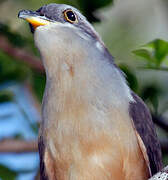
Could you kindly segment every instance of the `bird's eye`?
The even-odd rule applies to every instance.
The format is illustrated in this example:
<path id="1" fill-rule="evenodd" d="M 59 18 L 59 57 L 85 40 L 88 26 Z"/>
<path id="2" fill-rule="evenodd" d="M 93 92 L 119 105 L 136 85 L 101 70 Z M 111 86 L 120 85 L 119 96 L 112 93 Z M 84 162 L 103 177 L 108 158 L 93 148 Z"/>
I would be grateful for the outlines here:
<path id="1" fill-rule="evenodd" d="M 64 12 L 64 16 L 67 21 L 71 23 L 77 23 L 78 20 L 77 19 L 76 15 L 73 11 L 69 9 L 70 10 L 65 10 Z"/>

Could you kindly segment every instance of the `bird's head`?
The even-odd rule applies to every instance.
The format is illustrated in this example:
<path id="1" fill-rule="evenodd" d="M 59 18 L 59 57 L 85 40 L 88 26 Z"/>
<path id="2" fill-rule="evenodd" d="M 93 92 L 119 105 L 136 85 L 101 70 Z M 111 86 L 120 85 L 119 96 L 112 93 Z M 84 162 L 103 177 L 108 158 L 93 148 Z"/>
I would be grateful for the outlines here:
<path id="1" fill-rule="evenodd" d="M 25 10 L 19 11 L 18 17 L 24 19 L 29 22 L 32 32 L 34 32 L 35 43 L 39 50 L 42 56 L 43 62 L 46 70 L 51 71 L 47 68 L 55 67 L 56 61 L 58 66 L 58 59 L 63 65 L 63 62 L 68 61 L 66 64 L 77 64 L 76 62 L 72 62 L 75 58 L 79 63 L 80 59 L 82 63 L 84 58 L 88 60 L 93 59 L 92 56 L 93 55 L 95 60 L 98 53 L 99 54 L 96 50 L 101 51 L 105 49 L 104 45 L 99 36 L 92 26 L 82 14 L 75 8 L 71 6 L 63 4 L 49 4 L 44 6 L 43 6 L 36 11 Z M 46 69 L 47 58 L 49 62 Z M 90 57 L 86 57 L 88 53 Z M 56 58 L 53 61 L 52 58 Z"/>
<path id="2" fill-rule="evenodd" d="M 43 26 L 48 26 L 48 29 L 50 29 L 50 27 L 55 25 L 56 26 L 68 27 L 72 29 L 72 28 L 77 30 L 83 35 L 80 35 L 84 37 L 84 35 L 91 37 L 89 38 L 97 39 L 98 37 L 97 33 L 96 32 L 92 26 L 82 14 L 75 8 L 71 6 L 63 4 L 57 4 L 53 3 L 51 4 L 45 5 L 35 11 L 27 10 L 23 10 L 19 12 L 18 17 L 26 20 L 29 22 L 31 29 L 32 32 L 35 33 L 34 32 L 38 27 Z"/>

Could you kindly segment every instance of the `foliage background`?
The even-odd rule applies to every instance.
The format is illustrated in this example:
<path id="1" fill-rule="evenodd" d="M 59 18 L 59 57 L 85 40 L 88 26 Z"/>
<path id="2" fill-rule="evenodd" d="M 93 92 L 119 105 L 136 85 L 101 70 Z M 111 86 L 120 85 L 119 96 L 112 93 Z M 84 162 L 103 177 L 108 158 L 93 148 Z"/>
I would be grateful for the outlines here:
<path id="1" fill-rule="evenodd" d="M 22 9 L 30 9 L 35 10 L 44 5 L 52 2 L 69 4 L 74 6 L 81 10 L 82 12 L 94 26 L 99 33 L 115 59 L 116 64 L 125 72 L 129 84 L 132 89 L 141 96 L 149 107 L 156 125 L 159 138 L 161 142 L 163 154 L 163 160 L 165 164 L 168 164 L 168 93 L 168 60 L 167 56 L 168 52 L 168 35 L 167 31 L 168 27 L 168 0 L 118 0 L 114 1 L 110 0 L 47 0 L 28 0 L 1 0 L 0 3 L 0 179 L 4 180 L 21 179 L 38 179 L 38 163 L 37 144 L 36 144 L 38 128 L 40 120 L 40 107 L 45 84 L 45 75 L 38 52 L 34 45 L 33 38 L 27 23 L 17 18 L 17 13 Z M 16 163 L 19 158 L 21 162 Z"/>

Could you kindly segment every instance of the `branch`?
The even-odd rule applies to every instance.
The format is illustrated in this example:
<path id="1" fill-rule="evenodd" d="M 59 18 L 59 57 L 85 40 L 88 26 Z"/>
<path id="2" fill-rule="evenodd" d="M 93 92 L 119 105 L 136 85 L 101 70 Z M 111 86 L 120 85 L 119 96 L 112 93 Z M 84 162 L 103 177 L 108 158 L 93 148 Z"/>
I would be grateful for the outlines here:
<path id="1" fill-rule="evenodd" d="M 167 154 L 168 152 L 168 140 L 166 139 L 164 140 L 160 140 L 160 141 L 162 152 L 163 153 Z"/>
<path id="2" fill-rule="evenodd" d="M 139 67 L 140 69 L 147 70 L 155 70 L 164 71 L 168 71 L 168 68 L 166 67 L 148 67 L 142 66 L 144 67 Z"/>
<path id="3" fill-rule="evenodd" d="M 161 116 L 152 115 L 152 118 L 154 122 L 155 123 L 160 127 L 166 131 L 168 132 L 168 121 L 166 121 L 166 119 Z"/>
<path id="4" fill-rule="evenodd" d="M 38 151 L 37 142 L 38 141 L 28 141 L 20 140 L 10 139 L 6 139 L 1 141 L 0 142 L 0 153 L 15 153 L 36 152 Z"/>
<path id="5" fill-rule="evenodd" d="M 148 180 L 168 180 L 168 166 L 166 166 L 166 167 L 155 175 Z"/>
<path id="6" fill-rule="evenodd" d="M 5 36 L 0 35 L 0 49 L 4 52 L 8 54 L 8 55 L 13 57 L 24 62 L 30 66 L 32 68 L 41 73 L 44 73 L 44 69 L 42 64 L 39 58 L 38 58 L 34 56 L 29 54 L 29 53 L 22 49 L 13 47 L 9 42 Z"/>

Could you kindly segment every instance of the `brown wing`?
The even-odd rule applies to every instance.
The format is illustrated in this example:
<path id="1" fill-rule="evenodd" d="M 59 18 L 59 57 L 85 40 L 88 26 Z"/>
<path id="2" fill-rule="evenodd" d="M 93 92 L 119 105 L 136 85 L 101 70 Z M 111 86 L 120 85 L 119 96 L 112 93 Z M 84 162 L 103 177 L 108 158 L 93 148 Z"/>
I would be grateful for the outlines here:
<path id="1" fill-rule="evenodd" d="M 48 180 L 48 177 L 46 176 L 45 169 L 44 159 L 45 147 L 44 143 L 43 138 L 42 136 L 39 136 L 38 143 L 39 154 L 40 160 L 40 180 Z"/>
<path id="2" fill-rule="evenodd" d="M 149 159 L 148 156 L 146 148 L 138 132 L 135 130 L 135 134 L 136 134 L 139 146 L 143 155 L 145 161 L 148 168 L 150 177 L 152 176 L 151 172 Z"/>
<path id="3" fill-rule="evenodd" d="M 132 91 L 132 95 L 135 101 L 130 103 L 129 111 L 132 118 L 137 132 L 141 138 L 145 146 L 147 153 L 150 165 L 150 167 L 152 175 L 156 174 L 156 173 L 162 169 L 162 165 L 161 150 L 160 146 L 156 133 L 155 129 L 150 113 L 148 109 L 141 99 L 134 93 Z"/>

